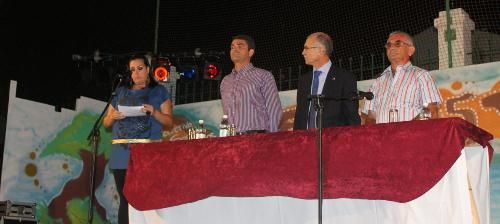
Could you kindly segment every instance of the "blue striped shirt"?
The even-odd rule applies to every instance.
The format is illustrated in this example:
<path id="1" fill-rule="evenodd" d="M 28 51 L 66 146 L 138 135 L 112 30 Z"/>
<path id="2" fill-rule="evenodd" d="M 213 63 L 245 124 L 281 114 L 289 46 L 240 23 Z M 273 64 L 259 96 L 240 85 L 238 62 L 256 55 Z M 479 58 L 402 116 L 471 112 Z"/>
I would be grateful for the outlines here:
<path id="1" fill-rule="evenodd" d="M 277 87 L 273 76 L 269 71 L 255 67 L 249 63 L 238 72 L 234 70 L 222 80 L 220 88 L 223 111 L 224 114 L 228 115 L 229 124 L 235 124 L 238 132 L 250 130 L 266 130 L 269 132 L 274 132 L 278 131 L 279 126 L 282 115 L 282 110 Z"/>

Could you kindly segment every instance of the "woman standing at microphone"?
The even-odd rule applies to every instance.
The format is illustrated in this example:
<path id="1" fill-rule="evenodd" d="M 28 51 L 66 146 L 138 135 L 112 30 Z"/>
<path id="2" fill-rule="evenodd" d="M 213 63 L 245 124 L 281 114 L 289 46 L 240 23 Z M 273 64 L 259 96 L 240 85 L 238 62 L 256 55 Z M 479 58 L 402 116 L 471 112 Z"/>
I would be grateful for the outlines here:
<path id="1" fill-rule="evenodd" d="M 112 128 L 112 151 L 109 163 L 109 167 L 113 173 L 116 185 L 120 198 L 120 202 L 118 216 L 118 223 L 128 223 L 128 203 L 123 194 L 123 188 L 125 181 L 125 176 L 130 154 L 129 143 L 143 143 L 161 139 L 163 129 L 168 129 L 173 126 L 172 103 L 170 93 L 162 86 L 157 83 L 152 75 L 150 63 L 144 55 L 133 56 L 129 59 L 128 66 L 130 73 L 130 79 L 122 86 L 117 88 L 116 95 L 113 99 L 105 117 L 103 121 L 104 128 Z M 142 112 L 145 112 L 144 116 L 126 116 L 118 110 L 118 106 L 142 106 Z"/>

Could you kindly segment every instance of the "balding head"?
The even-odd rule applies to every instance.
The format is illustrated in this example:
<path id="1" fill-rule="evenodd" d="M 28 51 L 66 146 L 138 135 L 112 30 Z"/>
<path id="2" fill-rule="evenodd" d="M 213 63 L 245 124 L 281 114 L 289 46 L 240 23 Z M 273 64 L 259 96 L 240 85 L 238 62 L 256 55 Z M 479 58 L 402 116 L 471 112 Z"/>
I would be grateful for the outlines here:
<path id="1" fill-rule="evenodd" d="M 331 37 L 327 34 L 323 32 L 316 32 L 311 34 L 306 38 L 315 38 L 318 43 L 322 45 L 325 49 L 325 52 L 329 57 L 332 53 L 333 49 L 333 45 Z"/>

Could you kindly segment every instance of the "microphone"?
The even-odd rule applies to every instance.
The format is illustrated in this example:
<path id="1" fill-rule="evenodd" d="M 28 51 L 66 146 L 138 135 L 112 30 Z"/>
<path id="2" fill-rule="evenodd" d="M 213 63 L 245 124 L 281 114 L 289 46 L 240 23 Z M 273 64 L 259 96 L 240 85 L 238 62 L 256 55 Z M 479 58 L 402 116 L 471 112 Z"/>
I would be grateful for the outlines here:
<path id="1" fill-rule="evenodd" d="M 120 72 L 116 73 L 116 78 L 122 79 L 126 79 L 130 76 L 131 72 L 127 70 L 128 71 Z"/>
<path id="2" fill-rule="evenodd" d="M 374 94 L 372 92 L 368 92 L 360 91 L 358 90 L 355 98 L 359 99 L 363 99 L 364 98 L 367 100 L 372 100 L 374 98 Z"/>
<path id="3" fill-rule="evenodd" d="M 128 80 L 130 76 L 128 71 L 124 73 L 118 72 L 120 73 L 115 73 L 115 75 L 113 83 L 116 83 L 116 87 L 114 88 L 125 85 L 125 84 Z M 115 95 L 115 91 L 113 91 L 113 95 Z"/>

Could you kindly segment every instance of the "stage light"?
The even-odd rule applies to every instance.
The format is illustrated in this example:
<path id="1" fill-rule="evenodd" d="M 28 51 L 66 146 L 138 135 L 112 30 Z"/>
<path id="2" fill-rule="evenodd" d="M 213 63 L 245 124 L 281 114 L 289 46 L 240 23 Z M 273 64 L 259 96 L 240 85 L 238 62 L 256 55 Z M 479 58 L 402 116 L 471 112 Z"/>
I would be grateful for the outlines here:
<path id="1" fill-rule="evenodd" d="M 198 79 L 198 70 L 199 72 L 198 64 L 198 60 L 193 56 L 187 56 L 183 57 L 178 57 L 176 63 L 177 67 L 177 71 L 178 71 L 181 78 L 186 79 Z"/>
<path id="2" fill-rule="evenodd" d="M 157 67 L 154 72 L 154 75 L 158 82 L 159 81 L 166 81 L 169 75 L 169 71 L 163 66 L 159 67 Z"/>
<path id="3" fill-rule="evenodd" d="M 220 57 L 216 55 L 210 54 L 204 57 L 204 69 L 203 71 L 204 79 L 213 80 L 220 80 L 222 76 L 222 67 L 220 63 Z"/>
<path id="4" fill-rule="evenodd" d="M 157 81 L 164 82 L 168 80 L 170 73 L 169 71 L 170 69 L 171 64 L 169 59 L 167 58 L 159 57 L 161 58 L 158 58 L 156 67 L 154 71 L 154 76 Z"/>
<path id="5" fill-rule="evenodd" d="M 195 78 L 197 74 L 197 70 L 196 66 L 192 65 L 181 65 L 180 71 L 179 72 L 181 77 L 189 79 L 191 79 Z"/>
<path id="6" fill-rule="evenodd" d="M 219 67 L 218 63 L 205 62 L 204 74 L 204 78 L 206 79 L 213 80 L 220 80 L 221 76 L 221 74 L 220 76 L 221 71 Z"/>
<path id="7" fill-rule="evenodd" d="M 98 50 L 97 48 L 94 52 L 93 59 L 95 63 L 97 63 L 103 59 L 100 54 L 99 48 Z"/>

